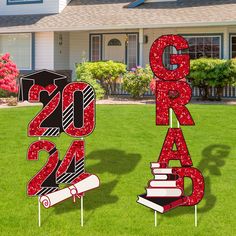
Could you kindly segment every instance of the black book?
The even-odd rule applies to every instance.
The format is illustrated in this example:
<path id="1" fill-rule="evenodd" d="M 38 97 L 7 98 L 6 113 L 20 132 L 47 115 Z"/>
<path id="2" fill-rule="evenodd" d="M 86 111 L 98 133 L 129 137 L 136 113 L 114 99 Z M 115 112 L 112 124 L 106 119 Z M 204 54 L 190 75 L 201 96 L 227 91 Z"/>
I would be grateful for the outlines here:
<path id="1" fill-rule="evenodd" d="M 183 196 L 177 197 L 161 197 L 163 198 L 157 197 L 147 197 L 146 194 L 141 194 L 143 195 L 139 195 L 138 198 L 137 202 L 145 206 L 161 213 L 163 213 L 172 209 L 183 204 L 184 202 L 184 198 Z"/>

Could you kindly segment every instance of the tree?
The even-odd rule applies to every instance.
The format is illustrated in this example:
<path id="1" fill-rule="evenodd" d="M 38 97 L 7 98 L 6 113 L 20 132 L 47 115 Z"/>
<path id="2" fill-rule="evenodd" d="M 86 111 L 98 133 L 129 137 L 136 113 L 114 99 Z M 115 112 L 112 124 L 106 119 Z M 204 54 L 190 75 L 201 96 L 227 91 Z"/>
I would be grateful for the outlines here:
<path id="1" fill-rule="evenodd" d="M 11 61 L 9 53 L 4 54 L 6 55 L 0 56 L 0 89 L 2 89 L 9 92 L 17 93 L 18 89 L 17 85 L 16 80 L 19 74 L 19 72 L 15 64 Z"/>

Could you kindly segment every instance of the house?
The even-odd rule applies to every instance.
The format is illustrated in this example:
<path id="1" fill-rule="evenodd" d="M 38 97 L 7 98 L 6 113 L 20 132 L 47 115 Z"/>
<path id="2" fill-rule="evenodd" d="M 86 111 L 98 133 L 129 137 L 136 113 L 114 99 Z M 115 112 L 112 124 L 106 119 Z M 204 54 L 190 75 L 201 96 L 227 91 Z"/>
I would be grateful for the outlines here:
<path id="1" fill-rule="evenodd" d="M 0 53 L 10 52 L 14 60 L 22 71 L 29 71 L 41 69 L 62 70 L 75 70 L 75 64 L 85 60 L 95 61 L 100 60 L 114 60 L 126 63 L 129 69 L 137 65 L 143 66 L 149 63 L 149 50 L 152 43 L 156 38 L 164 34 L 179 34 L 184 36 L 188 41 L 190 45 L 189 51 L 191 58 L 197 58 L 202 56 L 218 58 L 229 58 L 236 57 L 236 0 L 134 0 L 60 0 L 1 0 L 0 5 Z"/>

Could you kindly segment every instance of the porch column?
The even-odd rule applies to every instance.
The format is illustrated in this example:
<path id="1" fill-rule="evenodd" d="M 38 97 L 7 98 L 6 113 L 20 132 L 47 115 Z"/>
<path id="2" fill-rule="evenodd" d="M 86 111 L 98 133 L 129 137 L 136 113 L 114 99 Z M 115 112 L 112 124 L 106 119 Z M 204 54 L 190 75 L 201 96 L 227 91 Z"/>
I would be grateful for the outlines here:
<path id="1" fill-rule="evenodd" d="M 223 45 L 223 58 L 225 59 L 229 59 L 230 55 L 229 54 L 229 46 L 230 42 L 228 41 L 230 41 L 228 28 L 226 27 L 225 26 L 224 33 L 224 38 L 222 43 Z"/>
<path id="2" fill-rule="evenodd" d="M 144 36 L 143 29 L 139 29 L 139 65 L 142 66 L 143 66 L 143 40 Z"/>

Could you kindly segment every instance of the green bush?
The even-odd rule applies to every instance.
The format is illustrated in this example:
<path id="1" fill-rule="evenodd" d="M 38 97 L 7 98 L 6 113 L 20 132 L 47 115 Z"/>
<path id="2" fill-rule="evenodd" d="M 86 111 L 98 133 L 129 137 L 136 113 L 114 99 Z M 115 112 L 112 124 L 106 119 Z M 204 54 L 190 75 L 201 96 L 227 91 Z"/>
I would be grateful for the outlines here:
<path id="1" fill-rule="evenodd" d="M 17 93 L 10 92 L 2 89 L 0 89 L 0 98 L 1 98 L 16 97 L 17 95 Z"/>
<path id="2" fill-rule="evenodd" d="M 77 77 L 77 81 L 83 81 L 88 83 L 94 88 L 96 95 L 96 99 L 98 100 L 103 98 L 105 93 L 104 89 L 101 86 L 94 78 L 93 80 L 93 77 L 91 73 L 82 73 L 81 72 L 80 77 Z"/>
<path id="3" fill-rule="evenodd" d="M 139 98 L 143 96 L 145 92 L 147 92 L 149 88 L 149 84 L 150 84 L 152 77 L 153 79 L 153 74 L 149 66 L 148 65 L 144 68 L 140 67 L 134 68 L 130 71 L 126 72 L 126 74 L 124 74 L 123 81 L 124 88 L 127 92 L 131 94 L 133 98 Z"/>
<path id="4" fill-rule="evenodd" d="M 126 71 L 126 65 L 122 63 L 111 61 L 101 61 L 97 62 L 85 62 L 77 65 L 76 74 L 78 79 L 79 78 L 83 75 L 81 74 L 87 73 L 91 74 L 92 79 L 97 80 L 98 80 L 106 92 L 107 96 L 108 95 L 115 90 L 115 86 L 114 86 L 118 78 L 120 78 Z"/>
<path id="5" fill-rule="evenodd" d="M 192 81 L 193 86 L 197 86 L 200 90 L 200 94 L 203 100 L 211 99 L 210 98 L 209 90 L 210 86 L 214 86 L 216 90 L 216 95 L 215 99 L 220 101 L 223 91 L 223 87 L 227 85 L 231 85 L 235 84 L 236 78 L 236 60 L 225 60 L 206 58 L 202 58 L 200 59 L 192 60 L 190 63 L 190 75 L 187 77 Z"/>

